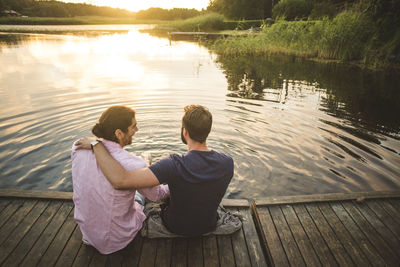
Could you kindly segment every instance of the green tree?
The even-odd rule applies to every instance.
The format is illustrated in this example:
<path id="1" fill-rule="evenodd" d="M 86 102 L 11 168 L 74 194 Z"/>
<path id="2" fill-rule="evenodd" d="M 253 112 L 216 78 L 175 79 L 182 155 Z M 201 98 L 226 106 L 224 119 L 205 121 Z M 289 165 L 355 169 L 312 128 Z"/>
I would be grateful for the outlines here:
<path id="1" fill-rule="evenodd" d="M 272 5 L 278 0 L 210 0 L 207 10 L 210 11 L 217 12 L 231 19 L 264 19 L 270 17 L 271 13 Z"/>
<path id="2" fill-rule="evenodd" d="M 281 0 L 278 4 L 274 6 L 272 12 L 273 18 L 284 17 L 288 20 L 292 20 L 298 18 L 307 18 L 310 14 L 313 8 L 313 4 L 311 1 L 303 0 Z"/>

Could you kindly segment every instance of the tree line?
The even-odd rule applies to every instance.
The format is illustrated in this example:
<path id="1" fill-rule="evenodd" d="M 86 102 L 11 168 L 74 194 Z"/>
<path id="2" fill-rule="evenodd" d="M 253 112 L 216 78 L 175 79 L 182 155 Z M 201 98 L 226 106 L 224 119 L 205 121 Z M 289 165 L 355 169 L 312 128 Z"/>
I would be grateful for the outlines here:
<path id="1" fill-rule="evenodd" d="M 5 10 L 13 10 L 18 12 L 23 15 L 35 17 L 63 17 L 86 16 L 98 16 L 121 17 L 131 17 L 136 13 L 126 10 L 117 8 L 105 7 L 101 7 L 83 3 L 66 3 L 52 0 L 48 1 L 26 0 L 0 0 L 0 11 Z"/>
<path id="2" fill-rule="evenodd" d="M 160 8 L 151 8 L 137 12 L 133 12 L 123 9 L 107 7 L 103 7 L 82 3 L 67 3 L 51 0 L 0 0 L 0 17 L 3 10 L 13 10 L 23 15 L 34 17 L 64 17 L 87 16 L 127 17 L 141 19 L 175 20 L 176 19 L 185 19 L 200 15 L 202 12 L 195 9 L 175 8 L 167 10 Z"/>

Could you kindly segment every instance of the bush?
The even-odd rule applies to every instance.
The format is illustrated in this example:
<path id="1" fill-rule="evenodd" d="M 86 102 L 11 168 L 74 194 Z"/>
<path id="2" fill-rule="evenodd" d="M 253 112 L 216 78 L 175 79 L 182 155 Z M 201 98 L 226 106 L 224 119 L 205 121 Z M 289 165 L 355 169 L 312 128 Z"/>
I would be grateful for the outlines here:
<path id="1" fill-rule="evenodd" d="M 185 31 L 189 32 L 194 31 L 213 31 L 224 30 L 226 27 L 223 15 L 212 13 L 210 14 L 196 17 L 184 20 L 177 21 L 162 25 L 161 24 L 161 29 L 166 27 L 171 28 L 178 31 Z"/>
<path id="2" fill-rule="evenodd" d="M 334 18 L 337 13 L 337 10 L 334 5 L 328 2 L 323 2 L 319 3 L 315 3 L 309 17 L 312 19 L 320 19 L 325 17 Z"/>
<path id="3" fill-rule="evenodd" d="M 312 10 L 313 6 L 313 4 L 312 3 L 305 0 L 282 0 L 272 8 L 272 15 L 274 19 L 281 17 L 283 17 L 287 19 L 288 20 L 293 20 L 297 18 L 300 19 L 307 18 L 310 14 Z"/>

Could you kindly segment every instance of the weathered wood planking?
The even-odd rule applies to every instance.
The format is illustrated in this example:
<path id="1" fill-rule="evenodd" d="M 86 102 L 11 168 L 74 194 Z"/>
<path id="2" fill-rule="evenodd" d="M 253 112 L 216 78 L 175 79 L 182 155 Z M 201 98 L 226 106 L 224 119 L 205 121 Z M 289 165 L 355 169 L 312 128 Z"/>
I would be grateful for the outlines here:
<path id="1" fill-rule="evenodd" d="M 400 259 L 400 197 L 398 192 L 382 193 L 374 192 L 366 194 L 332 194 L 316 201 L 315 196 L 264 199 L 254 204 L 253 209 L 258 218 L 257 222 L 267 251 L 267 255 L 271 264 L 277 266 L 386 266 L 398 266 Z"/>
<path id="2" fill-rule="evenodd" d="M 224 199 L 223 203 L 229 211 L 241 214 L 245 220 L 243 229 L 230 236 L 208 236 L 191 238 L 153 239 L 142 238 L 139 234 L 125 249 L 109 255 L 102 255 L 92 247 L 82 244 L 82 235 L 73 218 L 73 210 L 72 193 L 64 193 L 57 196 L 57 192 L 25 191 L 12 190 L 8 193 L 1 189 L 0 196 L 0 266 L 7 266 L 163 266 L 266 266 L 266 262 L 251 213 L 248 200 L 236 200 Z"/>

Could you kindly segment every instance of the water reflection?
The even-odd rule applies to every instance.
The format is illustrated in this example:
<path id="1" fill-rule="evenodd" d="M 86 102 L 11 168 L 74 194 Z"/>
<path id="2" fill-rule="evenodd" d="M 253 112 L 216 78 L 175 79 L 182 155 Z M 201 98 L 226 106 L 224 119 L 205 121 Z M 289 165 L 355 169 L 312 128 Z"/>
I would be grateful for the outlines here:
<path id="1" fill-rule="evenodd" d="M 237 143 L 244 142 L 238 150 L 239 160 L 249 167 L 237 169 L 237 175 L 242 178 L 264 175 L 263 183 L 255 183 L 253 190 L 259 187 L 266 194 L 277 194 L 274 190 L 281 190 L 288 194 L 295 194 L 296 190 L 304 193 L 350 191 L 367 191 L 379 188 L 389 190 L 399 187 L 399 159 L 400 146 L 398 142 L 400 130 L 400 105 L 400 91 L 398 86 L 400 78 L 393 73 L 376 72 L 335 64 L 324 64 L 287 57 L 277 56 L 267 58 L 253 57 L 230 57 L 218 56 L 216 60 L 224 73 L 228 82 L 227 100 L 234 109 L 244 111 L 248 116 L 240 122 L 236 119 L 231 121 L 236 131 L 246 136 L 243 140 L 237 139 Z M 265 165 L 264 172 L 248 172 L 255 160 L 247 160 L 254 155 Z M 242 186 L 235 180 L 233 183 L 238 190 Z"/>
<path id="2" fill-rule="evenodd" d="M 400 124 L 399 120 L 400 108 L 398 104 L 400 100 L 400 92 L 399 88 L 400 80 L 398 73 L 387 71 L 376 72 L 367 70 L 363 70 L 355 66 L 347 66 L 335 64 L 320 64 L 290 57 L 272 56 L 268 58 L 252 57 L 226 57 L 218 56 L 217 61 L 223 70 L 228 82 L 228 96 L 249 99 L 254 99 L 281 103 L 285 103 L 289 97 L 301 97 L 303 91 L 322 91 L 327 93 L 321 96 L 321 110 L 336 117 L 342 118 L 350 121 L 354 126 L 384 133 L 399 139 Z"/>

